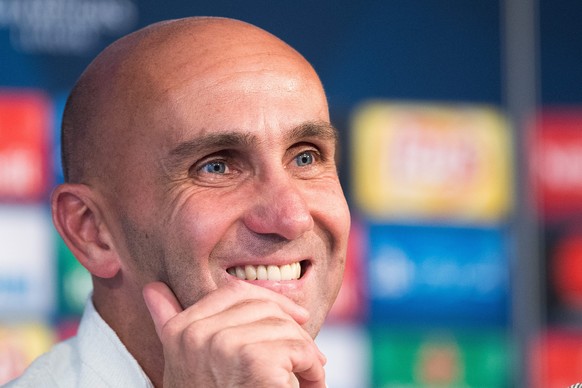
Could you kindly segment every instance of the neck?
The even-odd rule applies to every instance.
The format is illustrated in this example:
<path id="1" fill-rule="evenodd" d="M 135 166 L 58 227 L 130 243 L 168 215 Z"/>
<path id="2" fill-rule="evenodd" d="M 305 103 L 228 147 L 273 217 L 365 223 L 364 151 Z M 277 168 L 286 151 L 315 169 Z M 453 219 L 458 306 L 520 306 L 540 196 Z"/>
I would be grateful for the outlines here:
<path id="1" fill-rule="evenodd" d="M 97 311 L 103 319 L 114 331 L 130 353 L 136 360 L 155 387 L 162 387 L 164 366 L 163 348 L 155 330 L 153 322 L 144 301 L 139 287 L 128 289 L 127 284 L 118 287 L 112 279 L 94 279 L 93 302 Z"/>

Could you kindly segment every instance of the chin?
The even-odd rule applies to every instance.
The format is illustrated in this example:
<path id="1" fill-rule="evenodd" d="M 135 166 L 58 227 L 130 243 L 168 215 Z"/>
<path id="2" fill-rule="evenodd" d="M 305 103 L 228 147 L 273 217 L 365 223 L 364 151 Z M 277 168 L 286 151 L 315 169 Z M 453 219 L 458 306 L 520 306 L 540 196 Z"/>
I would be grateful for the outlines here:
<path id="1" fill-rule="evenodd" d="M 312 338 L 315 338 L 321 329 L 324 323 L 330 308 L 326 308 L 325 312 L 320 311 L 316 311 L 311 314 L 312 318 L 302 326 L 309 333 Z"/>

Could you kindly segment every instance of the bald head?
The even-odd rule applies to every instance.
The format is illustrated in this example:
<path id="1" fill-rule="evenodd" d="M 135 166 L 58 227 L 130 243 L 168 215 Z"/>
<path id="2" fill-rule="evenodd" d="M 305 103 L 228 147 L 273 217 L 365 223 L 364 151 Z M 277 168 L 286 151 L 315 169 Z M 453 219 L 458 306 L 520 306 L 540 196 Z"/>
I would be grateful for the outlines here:
<path id="1" fill-rule="evenodd" d="M 182 98 L 179 86 L 187 84 L 196 86 L 196 93 L 217 89 L 240 74 L 258 71 L 285 71 L 299 78 L 306 79 L 320 87 L 319 80 L 311 67 L 300 54 L 279 39 L 265 31 L 244 22 L 222 18 L 198 17 L 156 23 L 120 39 L 104 50 L 89 66 L 77 82 L 67 102 L 63 118 L 62 133 L 62 161 L 66 181 L 74 183 L 90 183 L 107 182 L 108 186 L 128 172 L 119 166 L 128 166 L 127 151 L 135 141 L 151 135 L 151 120 L 145 119 L 155 111 L 158 125 L 164 126 L 164 120 L 172 117 L 171 105 L 160 103 L 170 97 L 176 101 Z M 272 85 L 266 80 L 264 88 L 285 87 Z"/>

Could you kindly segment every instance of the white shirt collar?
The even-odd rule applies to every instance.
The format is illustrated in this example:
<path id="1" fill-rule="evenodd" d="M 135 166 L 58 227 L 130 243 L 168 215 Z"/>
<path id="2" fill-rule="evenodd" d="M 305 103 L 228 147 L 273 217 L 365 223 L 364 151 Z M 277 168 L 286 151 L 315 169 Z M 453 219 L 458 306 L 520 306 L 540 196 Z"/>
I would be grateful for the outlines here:
<path id="1" fill-rule="evenodd" d="M 92 369 L 94 373 L 102 379 L 105 386 L 132 387 L 144 387 L 153 388 L 153 384 L 110 326 L 106 323 L 95 309 L 90 297 L 79 327 L 77 338 L 82 362 Z"/>

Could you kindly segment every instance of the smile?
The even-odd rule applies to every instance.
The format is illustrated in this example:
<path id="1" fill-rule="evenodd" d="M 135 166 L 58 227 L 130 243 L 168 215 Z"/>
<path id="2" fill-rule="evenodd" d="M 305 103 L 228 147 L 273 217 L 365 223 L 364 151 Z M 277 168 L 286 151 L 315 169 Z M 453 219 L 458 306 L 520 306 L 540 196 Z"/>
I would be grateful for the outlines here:
<path id="1" fill-rule="evenodd" d="M 300 262 L 294 262 L 296 263 L 287 264 L 279 266 L 275 265 L 253 265 L 237 266 L 228 268 L 227 271 L 230 275 L 234 276 L 242 280 L 264 280 L 275 281 L 296 280 L 300 278 L 302 274 L 302 267 Z"/>

